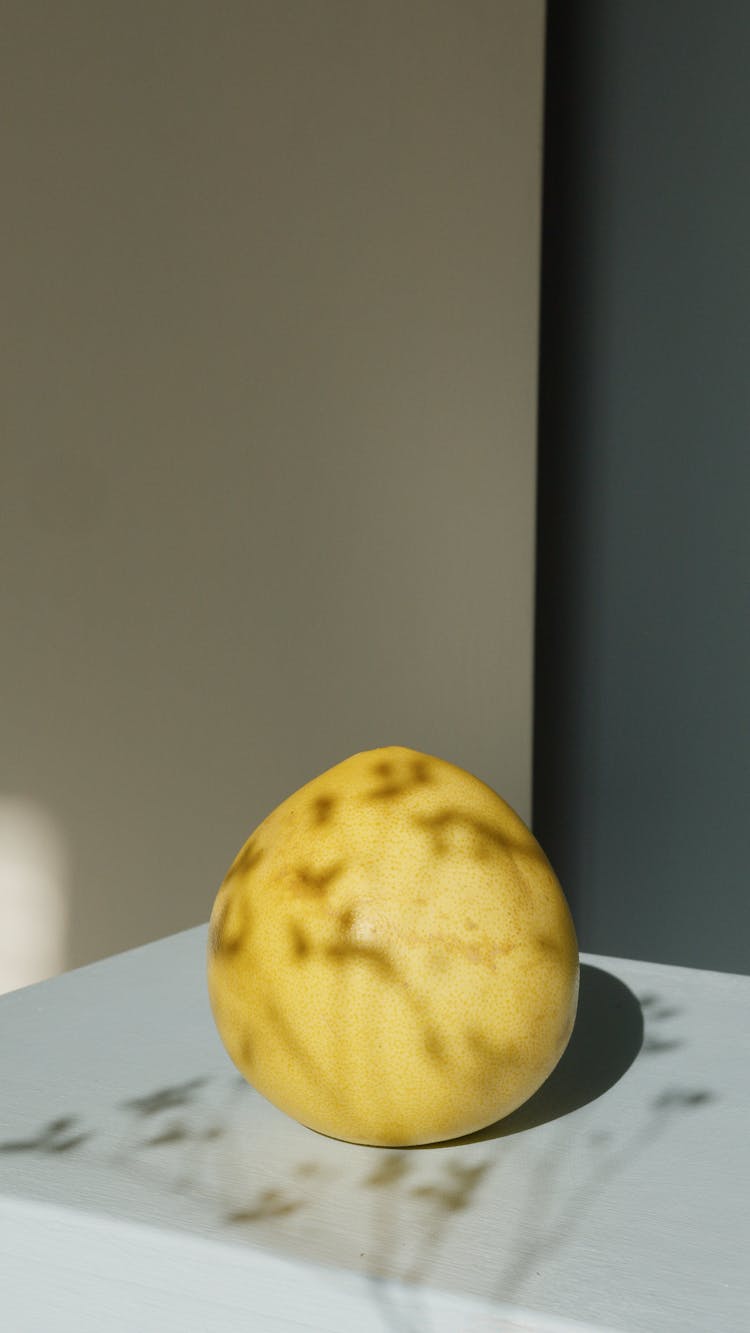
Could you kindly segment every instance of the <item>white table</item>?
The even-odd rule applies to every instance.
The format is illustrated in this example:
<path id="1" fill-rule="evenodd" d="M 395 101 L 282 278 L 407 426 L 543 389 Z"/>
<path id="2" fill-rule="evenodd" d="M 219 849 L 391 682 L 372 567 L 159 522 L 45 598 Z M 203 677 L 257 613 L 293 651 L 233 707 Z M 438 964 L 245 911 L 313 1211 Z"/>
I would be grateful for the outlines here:
<path id="1" fill-rule="evenodd" d="M 285 1117 L 244 1083 L 229 1062 L 212 1023 L 204 983 L 205 928 L 197 928 L 0 998 L 0 1322 L 7 1333 L 236 1333 L 240 1329 L 487 1333 L 491 1330 L 598 1328 L 627 1333 L 745 1333 L 750 1326 L 749 1082 L 750 978 L 584 955 L 579 1023 L 565 1060 L 539 1095 L 508 1122 L 468 1141 L 400 1152 L 345 1144 L 319 1136 Z"/>

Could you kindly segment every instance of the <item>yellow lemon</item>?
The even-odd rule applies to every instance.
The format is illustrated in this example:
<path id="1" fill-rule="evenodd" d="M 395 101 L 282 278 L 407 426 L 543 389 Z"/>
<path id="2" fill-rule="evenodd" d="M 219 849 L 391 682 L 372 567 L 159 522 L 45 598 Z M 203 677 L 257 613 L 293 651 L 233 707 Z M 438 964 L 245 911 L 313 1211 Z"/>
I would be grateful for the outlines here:
<path id="1" fill-rule="evenodd" d="M 402 1146 L 439 1141 L 478 1130 L 507 1115 L 532 1095 L 555 1067 L 569 1040 L 576 1012 L 579 969 L 576 936 L 566 900 L 544 852 L 519 816 L 484 782 L 449 762 L 398 745 L 356 754 L 321 774 L 281 803 L 255 830 L 232 865 L 216 897 L 209 928 L 208 985 L 214 1018 L 229 1055 L 248 1081 L 271 1102 L 305 1125 L 329 1136 L 363 1144 Z"/>

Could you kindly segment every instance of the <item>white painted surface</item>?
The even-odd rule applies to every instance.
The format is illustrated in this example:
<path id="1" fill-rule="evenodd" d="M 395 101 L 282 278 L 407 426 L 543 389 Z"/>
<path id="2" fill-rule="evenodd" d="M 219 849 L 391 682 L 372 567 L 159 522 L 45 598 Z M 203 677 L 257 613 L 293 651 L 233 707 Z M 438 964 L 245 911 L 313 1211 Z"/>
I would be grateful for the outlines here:
<path id="1" fill-rule="evenodd" d="M 628 1333 L 745 1333 L 750 1311 L 746 1035 L 750 1018 L 750 979 L 620 960 L 587 958 L 582 993 L 597 998 L 615 1048 L 643 999 L 647 1036 L 642 1051 L 606 1092 L 571 1111 L 511 1133 L 400 1153 L 345 1144 L 314 1134 L 274 1109 L 238 1078 L 214 1030 L 204 986 L 205 928 L 201 927 L 0 998 L 0 1056 L 5 1077 L 0 1115 L 0 1271 L 7 1328 L 20 1330 L 231 1330 L 244 1312 L 252 1329 L 342 1328 L 417 1330 L 553 1329 L 560 1319 Z M 606 1050 L 590 1040 L 591 1063 L 580 1075 L 594 1087 Z"/>
<path id="2" fill-rule="evenodd" d="M 315 1265 L 301 1265 L 263 1251 L 239 1250 L 176 1233 L 158 1232 L 150 1228 L 84 1216 L 51 1206 L 0 1200 L 0 1232 L 4 1265 L 3 1310 L 12 1312 L 12 1333 L 180 1333 L 199 1329 L 211 1333 L 236 1333 L 239 1328 L 287 1333 L 353 1333 L 384 1333 L 393 1328 L 446 1333 L 586 1333 L 587 1326 L 496 1303 Z"/>

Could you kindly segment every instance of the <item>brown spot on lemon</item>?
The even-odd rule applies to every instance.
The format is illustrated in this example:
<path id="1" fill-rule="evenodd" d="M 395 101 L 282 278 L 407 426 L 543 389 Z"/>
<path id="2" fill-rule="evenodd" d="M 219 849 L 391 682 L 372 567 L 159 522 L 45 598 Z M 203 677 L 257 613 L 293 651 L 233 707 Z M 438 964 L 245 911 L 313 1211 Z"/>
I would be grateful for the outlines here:
<path id="1" fill-rule="evenodd" d="M 421 786 L 432 781 L 432 771 L 428 760 L 425 756 L 415 755 L 411 757 L 407 756 L 397 764 L 386 761 L 379 761 L 371 767 L 371 771 L 383 779 L 381 785 L 367 791 L 365 799 L 376 800 L 401 797 Z"/>
<path id="2" fill-rule="evenodd" d="M 377 970 L 383 976 L 395 979 L 397 975 L 396 970 L 385 950 L 379 947 L 350 940 L 336 942 L 328 946 L 325 952 L 327 957 L 335 962 L 346 962 L 363 961 Z"/>
<path id="3" fill-rule="evenodd" d="M 226 959 L 240 953 L 246 946 L 249 940 L 251 927 L 251 915 L 250 910 L 243 896 L 225 887 L 218 896 L 211 918 L 209 930 L 209 946 L 212 953 L 217 956 Z"/>
<path id="4" fill-rule="evenodd" d="M 396 745 L 353 755 L 306 784 L 271 813 L 243 848 L 213 909 L 207 960 L 209 993 L 219 1034 L 243 1074 L 269 1101 L 310 1128 L 329 1136 L 393 1148 L 451 1139 L 481 1129 L 508 1114 L 533 1094 L 558 1062 L 575 1015 L 579 963 L 575 931 L 561 888 L 542 850 L 520 817 L 486 783 L 445 760 Z M 446 1209 L 459 1207 L 472 1182 L 448 1181 Z M 253 1049 L 242 1044 L 250 1025 Z"/>
<path id="5" fill-rule="evenodd" d="M 311 949 L 310 941 L 305 931 L 296 922 L 290 923 L 290 933 L 292 952 L 297 959 L 303 959 L 309 956 Z"/>
<path id="6" fill-rule="evenodd" d="M 515 1045 L 510 1042 L 498 1042 L 490 1038 L 480 1030 L 471 1028 L 466 1031 L 467 1045 L 478 1061 L 491 1067 L 504 1068 L 519 1061 L 520 1055 Z"/>
<path id="7" fill-rule="evenodd" d="M 446 1058 L 445 1044 L 436 1029 L 430 1025 L 425 1024 L 424 1028 L 423 1039 L 425 1051 L 434 1060 L 443 1062 Z"/>
<path id="8" fill-rule="evenodd" d="M 344 863 L 340 862 L 325 869 L 316 870 L 308 866 L 300 866 L 297 871 L 297 879 L 301 887 L 314 894 L 321 895 L 327 891 L 333 882 L 342 872 L 344 868 Z"/>
<path id="9" fill-rule="evenodd" d="M 249 874 L 263 858 L 263 850 L 258 846 L 255 838 L 251 837 L 235 859 L 227 873 L 225 883 L 237 876 Z"/>
<path id="10" fill-rule="evenodd" d="M 314 822 L 319 825 L 327 823 L 333 816 L 336 803 L 335 798 L 329 794 L 323 794 L 314 798 L 312 805 Z"/>
<path id="11" fill-rule="evenodd" d="M 213 910 L 209 926 L 209 949 L 216 954 L 222 952 L 224 927 L 229 905 L 228 898 L 221 902 L 217 902 Z"/>
<path id="12" fill-rule="evenodd" d="M 470 854 L 481 860 L 499 851 L 507 851 L 509 846 L 508 832 L 501 827 L 459 808 L 446 808 L 426 816 L 418 816 L 414 822 L 431 836 L 436 853 L 443 855 L 454 853 L 461 855 Z"/>

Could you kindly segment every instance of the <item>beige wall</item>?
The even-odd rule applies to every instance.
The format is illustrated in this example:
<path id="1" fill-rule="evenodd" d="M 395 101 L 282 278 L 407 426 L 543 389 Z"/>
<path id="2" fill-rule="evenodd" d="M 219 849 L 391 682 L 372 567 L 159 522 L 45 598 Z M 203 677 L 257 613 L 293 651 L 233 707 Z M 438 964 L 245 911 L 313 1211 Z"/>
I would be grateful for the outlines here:
<path id="1" fill-rule="evenodd" d="M 442 755 L 480 774 L 529 818 L 536 367 L 543 30 L 542 0 L 318 0 L 218 3 L 12 3 L 4 5 L 0 81 L 3 169 L 0 592 L 0 791 L 7 820 L 19 809 L 33 864 L 64 867 L 69 933 L 59 966 L 75 965 L 205 920 L 227 864 L 254 825 L 289 791 L 353 751 L 393 741 Z M 33 850 L 35 819 L 55 858 Z"/>

